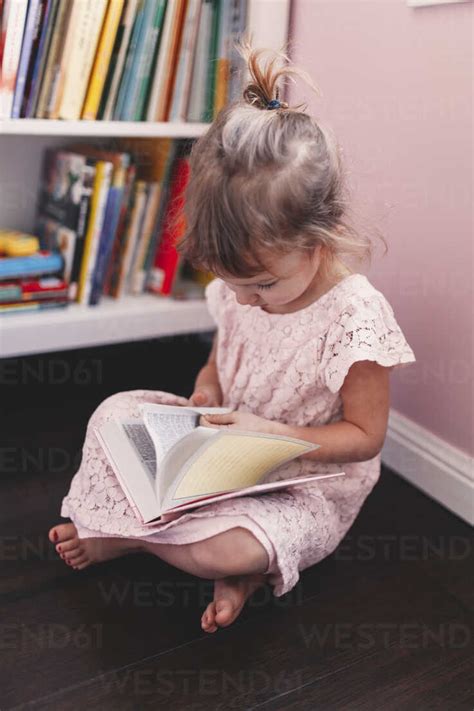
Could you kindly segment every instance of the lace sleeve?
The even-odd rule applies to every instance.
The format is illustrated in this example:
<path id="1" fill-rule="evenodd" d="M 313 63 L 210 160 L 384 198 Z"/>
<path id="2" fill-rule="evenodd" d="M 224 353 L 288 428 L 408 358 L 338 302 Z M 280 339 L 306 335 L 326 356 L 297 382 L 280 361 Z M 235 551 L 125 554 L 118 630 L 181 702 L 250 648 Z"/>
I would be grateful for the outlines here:
<path id="1" fill-rule="evenodd" d="M 229 296 L 225 284 L 221 279 L 216 278 L 206 285 L 205 294 L 208 310 L 217 327 L 218 327 L 222 324 L 225 317 L 229 310 Z"/>
<path id="2" fill-rule="evenodd" d="M 380 294 L 369 297 L 356 297 L 351 304 L 347 305 L 328 330 L 321 361 L 322 379 L 326 387 L 333 393 L 337 393 L 343 385 L 344 379 L 353 363 L 365 360 L 375 361 L 381 365 L 400 367 L 416 361 L 415 356 L 395 318 L 392 308 L 386 299 Z"/>

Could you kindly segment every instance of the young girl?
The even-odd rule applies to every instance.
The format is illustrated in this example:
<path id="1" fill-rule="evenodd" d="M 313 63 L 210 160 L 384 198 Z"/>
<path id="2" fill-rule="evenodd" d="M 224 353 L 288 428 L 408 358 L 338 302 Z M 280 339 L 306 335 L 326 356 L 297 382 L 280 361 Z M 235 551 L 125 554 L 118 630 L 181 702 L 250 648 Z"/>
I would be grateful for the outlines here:
<path id="1" fill-rule="evenodd" d="M 181 249 L 196 264 L 219 276 L 206 287 L 207 305 L 218 328 L 209 360 L 199 374 L 190 400 L 170 393 L 141 390 L 116 394 L 102 402 L 89 421 L 80 467 L 63 502 L 61 514 L 74 522 L 54 526 L 48 535 L 64 561 L 78 571 L 93 563 L 137 551 L 147 551 L 192 575 L 215 580 L 214 600 L 201 617 L 202 628 L 209 632 L 230 624 L 238 615 L 249 595 L 268 580 L 276 597 L 290 591 L 299 579 L 299 572 L 329 555 L 344 537 L 378 478 L 389 409 L 389 370 L 416 360 L 385 297 L 360 273 L 351 271 L 341 259 L 341 254 L 370 254 L 370 247 L 349 229 L 343 199 L 342 169 L 337 147 L 328 131 L 307 114 L 278 101 L 278 78 L 299 71 L 288 66 L 275 70 L 275 60 L 262 67 L 259 62 L 260 52 L 243 43 L 240 49 L 247 60 L 251 80 L 241 100 L 222 110 L 204 137 L 193 145 L 185 211 L 187 230 Z M 345 471 L 344 477 L 254 497 L 242 497 L 208 505 L 151 528 L 139 524 L 92 430 L 114 416 L 136 417 L 143 402 L 232 408 L 231 414 L 202 418 L 202 425 L 285 434 L 319 444 L 320 448 L 272 472 L 271 480 L 319 472 Z"/>

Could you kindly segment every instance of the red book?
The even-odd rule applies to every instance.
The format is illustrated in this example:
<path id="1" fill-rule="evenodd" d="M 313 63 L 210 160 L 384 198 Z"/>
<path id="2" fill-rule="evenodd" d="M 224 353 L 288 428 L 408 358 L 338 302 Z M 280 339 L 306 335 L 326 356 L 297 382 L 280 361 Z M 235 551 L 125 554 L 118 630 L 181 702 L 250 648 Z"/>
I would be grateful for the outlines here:
<path id="1" fill-rule="evenodd" d="M 184 216 L 182 212 L 184 201 L 184 192 L 189 179 L 190 171 L 189 157 L 185 156 L 177 159 L 173 177 L 171 182 L 169 198 L 166 207 L 163 222 L 163 228 L 161 238 L 156 253 L 147 288 L 154 293 L 168 296 L 171 292 L 179 261 L 179 255 L 176 249 L 176 244 L 184 232 L 185 227 Z"/>

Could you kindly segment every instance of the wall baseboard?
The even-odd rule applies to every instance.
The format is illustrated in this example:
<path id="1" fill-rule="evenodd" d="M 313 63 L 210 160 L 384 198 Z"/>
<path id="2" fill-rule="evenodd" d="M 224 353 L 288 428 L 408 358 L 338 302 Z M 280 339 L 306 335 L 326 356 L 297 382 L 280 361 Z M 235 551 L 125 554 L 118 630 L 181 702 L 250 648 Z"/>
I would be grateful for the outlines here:
<path id="1" fill-rule="evenodd" d="M 397 412 L 391 408 L 385 444 L 382 450 L 382 462 L 388 467 L 469 523 L 474 526 L 474 458 L 446 442 L 426 429 Z"/>

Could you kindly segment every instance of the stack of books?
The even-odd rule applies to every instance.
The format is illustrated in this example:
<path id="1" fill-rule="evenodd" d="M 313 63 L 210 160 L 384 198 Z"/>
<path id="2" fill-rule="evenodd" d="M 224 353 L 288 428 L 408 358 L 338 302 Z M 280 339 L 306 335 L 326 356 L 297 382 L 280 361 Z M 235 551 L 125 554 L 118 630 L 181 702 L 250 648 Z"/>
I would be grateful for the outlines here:
<path id="1" fill-rule="evenodd" d="M 185 190 L 189 176 L 189 151 L 193 141 L 182 139 L 125 139 L 112 149 L 83 144 L 57 149 L 46 149 L 39 192 L 36 231 L 40 239 L 42 249 L 60 253 L 64 262 L 63 277 L 68 284 L 69 299 L 85 305 L 97 305 L 104 294 L 118 299 L 125 294 L 137 295 L 149 291 L 161 295 L 170 295 L 181 267 L 186 267 L 179 258 L 176 245 L 184 231 L 183 203 Z"/>
<path id="2" fill-rule="evenodd" d="M 38 249 L 38 239 L 34 236 L 8 230 L 0 230 L 0 314 L 63 307 L 68 304 L 68 287 L 62 276 L 64 261 L 59 251 L 42 251 Z"/>
<path id="3" fill-rule="evenodd" d="M 191 122 L 210 122 L 222 107 L 237 96 L 240 89 L 242 62 L 233 44 L 246 29 L 248 0 L 0 0 L 0 119 L 21 118 Z"/>

